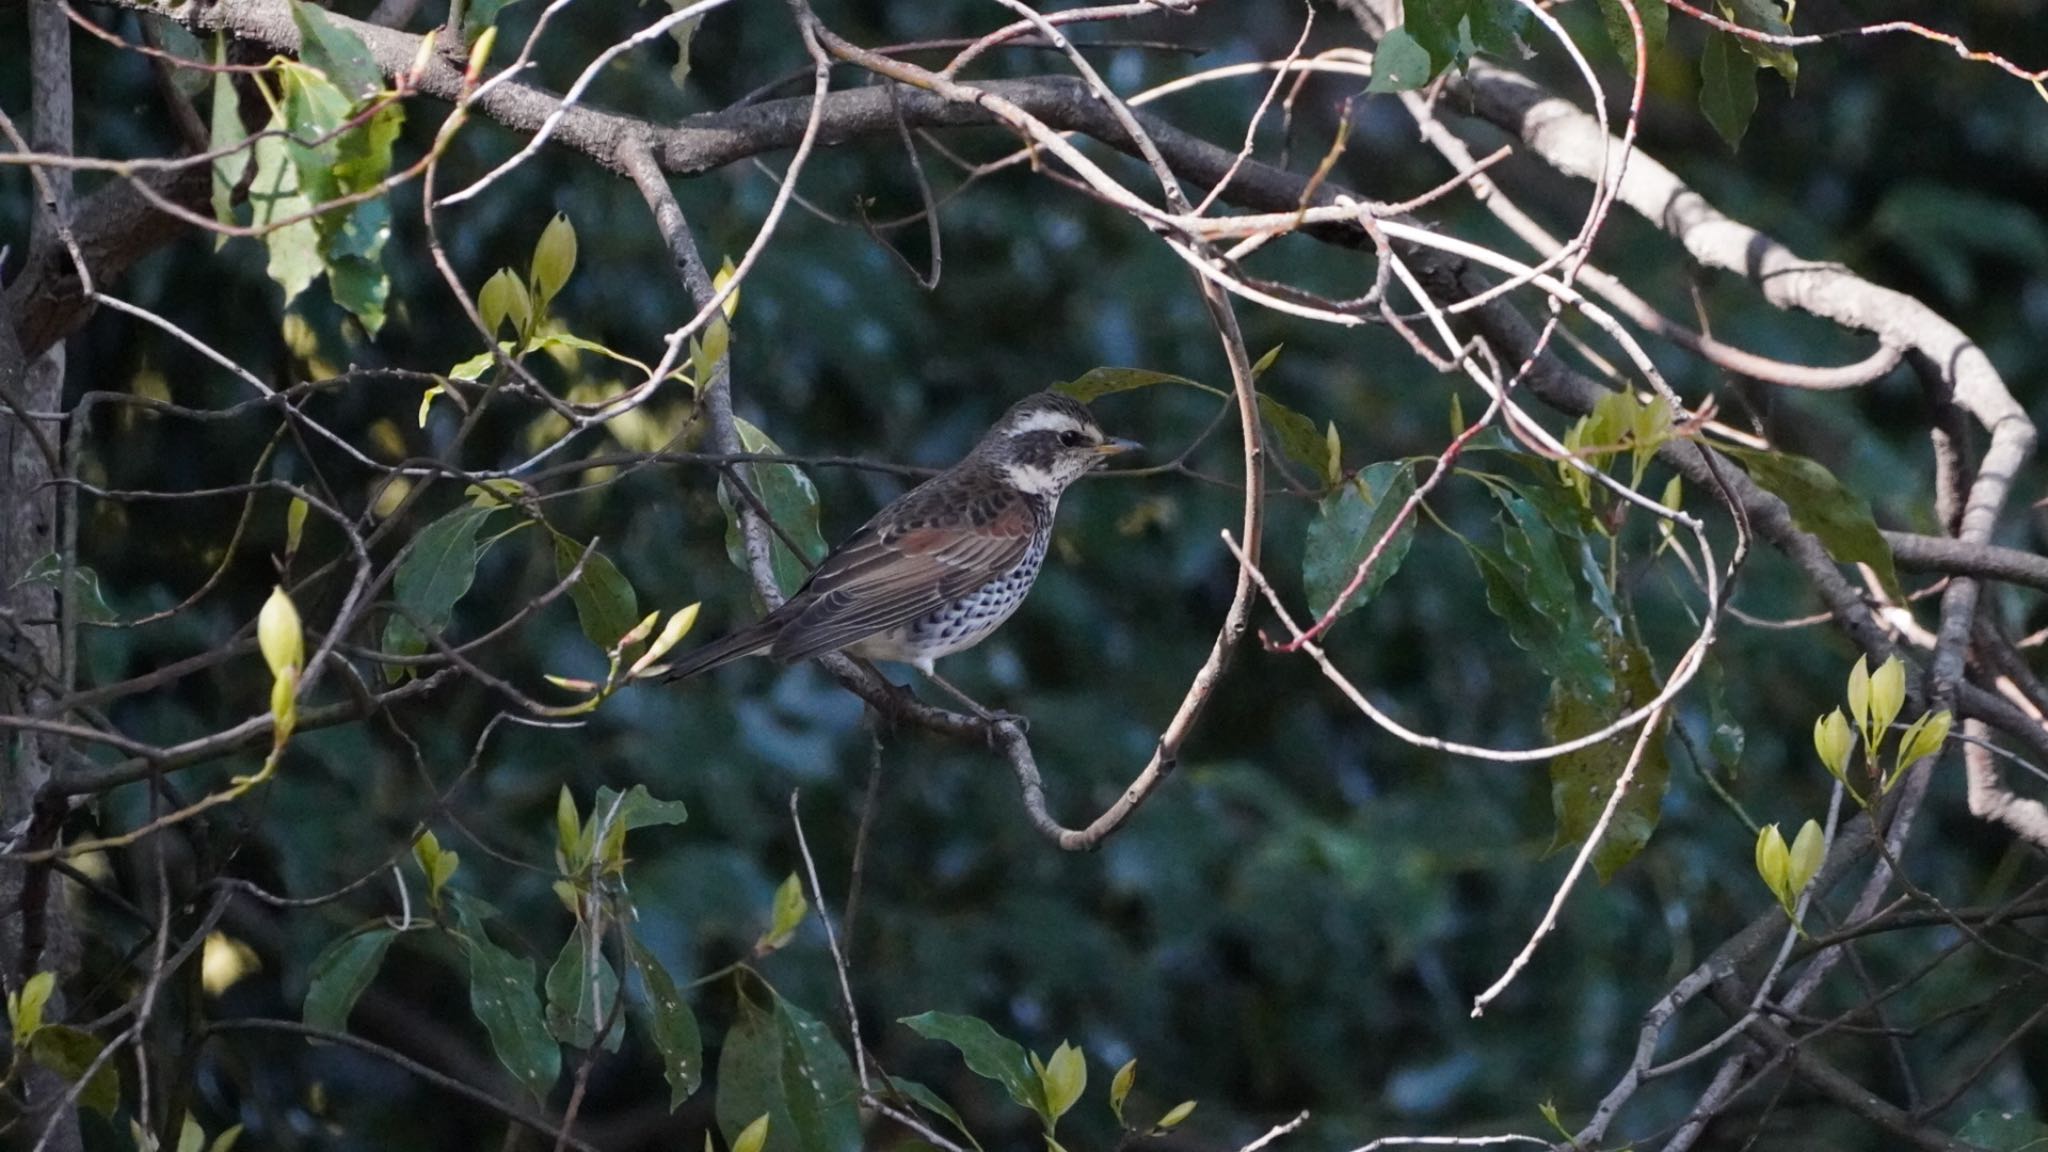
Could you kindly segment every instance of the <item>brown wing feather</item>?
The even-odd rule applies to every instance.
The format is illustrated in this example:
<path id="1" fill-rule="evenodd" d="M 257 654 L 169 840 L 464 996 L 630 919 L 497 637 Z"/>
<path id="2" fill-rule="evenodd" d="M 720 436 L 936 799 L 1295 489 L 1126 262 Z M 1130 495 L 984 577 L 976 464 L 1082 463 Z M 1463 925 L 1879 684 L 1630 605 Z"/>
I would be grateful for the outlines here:
<path id="1" fill-rule="evenodd" d="M 1030 505 L 1019 495 L 1013 504 L 975 526 L 876 529 L 872 522 L 818 568 L 798 599 L 807 603 L 783 623 L 769 654 L 785 664 L 840 649 L 919 618 L 1011 570 L 1023 559 L 1038 528 Z"/>

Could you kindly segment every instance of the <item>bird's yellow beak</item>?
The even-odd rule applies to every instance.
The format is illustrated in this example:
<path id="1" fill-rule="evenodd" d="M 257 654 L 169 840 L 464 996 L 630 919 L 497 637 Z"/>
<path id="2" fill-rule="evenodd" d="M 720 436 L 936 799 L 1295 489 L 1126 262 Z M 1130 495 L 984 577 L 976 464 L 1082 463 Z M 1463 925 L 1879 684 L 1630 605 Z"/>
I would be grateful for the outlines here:
<path id="1" fill-rule="evenodd" d="M 1137 441 L 1121 438 L 1112 438 L 1094 447 L 1094 452 L 1101 456 L 1108 457 L 1142 449 L 1143 445 Z"/>

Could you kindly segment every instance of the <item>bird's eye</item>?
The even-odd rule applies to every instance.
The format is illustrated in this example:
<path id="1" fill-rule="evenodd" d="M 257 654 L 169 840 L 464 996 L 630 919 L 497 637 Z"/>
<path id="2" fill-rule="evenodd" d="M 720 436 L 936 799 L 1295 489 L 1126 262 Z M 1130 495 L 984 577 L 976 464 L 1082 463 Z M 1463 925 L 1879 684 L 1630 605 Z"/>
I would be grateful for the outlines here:
<path id="1" fill-rule="evenodd" d="M 1068 430 L 1060 433 L 1058 437 L 1059 442 L 1062 446 L 1070 448 L 1080 447 L 1085 442 L 1085 438 L 1079 431 Z"/>

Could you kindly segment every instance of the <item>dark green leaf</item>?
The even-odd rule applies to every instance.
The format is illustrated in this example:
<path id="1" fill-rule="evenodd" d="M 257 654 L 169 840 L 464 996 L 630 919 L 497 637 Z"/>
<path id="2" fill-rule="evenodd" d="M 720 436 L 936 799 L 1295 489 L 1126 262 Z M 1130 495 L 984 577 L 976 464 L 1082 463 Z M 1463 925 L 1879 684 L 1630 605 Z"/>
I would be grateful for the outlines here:
<path id="1" fill-rule="evenodd" d="M 644 1029 L 663 1059 L 664 1075 L 671 1089 L 671 1112 L 697 1091 L 703 1071 L 702 1044 L 697 1019 L 667 971 L 647 948 L 629 932 L 626 940 L 632 971 L 639 976 L 639 990 L 634 999 Z"/>
<path id="2" fill-rule="evenodd" d="M 777 997 L 776 1013 L 783 1044 L 783 1081 L 791 1118 L 797 1130 L 799 1147 L 808 1152 L 858 1152 L 862 1145 L 857 1106 L 859 1087 L 846 1052 L 822 1022 L 787 1000 Z"/>
<path id="3" fill-rule="evenodd" d="M 1777 0 L 1723 0 L 1723 9 L 1740 25 L 1775 37 L 1790 37 L 1793 31 L 1785 21 L 1782 7 Z M 1778 71 L 1790 87 L 1797 79 L 1797 64 L 1792 47 L 1740 37 L 1731 37 L 1742 50 L 1762 65 Z"/>
<path id="4" fill-rule="evenodd" d="M 360 996 L 374 980 L 386 952 L 398 933 L 380 924 L 352 933 L 329 944 L 313 961 L 303 1011 L 303 1020 L 310 1026 L 336 1032 L 346 1032 L 350 1012 Z"/>
<path id="5" fill-rule="evenodd" d="M 960 1051 L 970 1070 L 1001 1085 L 1015 1102 L 1045 1118 L 1048 1112 L 1038 1077 L 1023 1046 L 997 1033 L 990 1025 L 976 1017 L 936 1012 L 927 1012 L 899 1020 L 922 1036 L 951 1044 Z"/>
<path id="6" fill-rule="evenodd" d="M 600 787 L 597 791 L 592 812 L 602 820 L 614 823 L 622 822 L 628 831 L 657 825 L 670 826 L 683 824 L 687 818 L 687 810 L 682 801 L 664 801 L 653 798 L 644 785 L 637 784 L 622 795 L 610 787 Z"/>
<path id="7" fill-rule="evenodd" d="M 1786 453 L 1760 451 L 1727 446 L 1722 449 L 1742 462 L 1754 481 L 1786 503 L 1798 527 L 1815 535 L 1837 562 L 1867 564 L 1876 572 L 1883 587 L 1896 601 L 1904 601 L 1890 548 L 1876 524 L 1869 503 L 1842 485 L 1824 466 L 1810 459 Z"/>
<path id="8" fill-rule="evenodd" d="M 1052 390 L 1085 404 L 1105 395 L 1147 387 L 1163 383 L 1172 383 L 1199 388 L 1203 386 L 1185 377 L 1138 368 L 1098 367 L 1089 371 L 1076 380 L 1055 384 Z"/>
<path id="9" fill-rule="evenodd" d="M 319 70 L 351 100 L 359 100 L 383 88 L 383 76 L 368 48 L 354 32 L 337 24 L 325 11 L 301 0 L 291 0 L 292 15 L 301 37 L 300 57 L 304 63 Z"/>
<path id="10" fill-rule="evenodd" d="M 1267 394 L 1258 395 L 1258 406 L 1262 417 L 1271 428 L 1276 442 L 1285 456 L 1308 470 L 1310 483 L 1321 484 L 1328 475 L 1328 443 L 1325 436 L 1310 419 Z"/>
<path id="11" fill-rule="evenodd" d="M 859 1092 L 846 1056 L 820 1022 L 779 998 L 773 1007 L 763 1008 L 742 996 L 737 1020 L 727 1035 L 720 1058 L 716 1114 L 729 1142 L 754 1118 L 766 1113 L 771 1119 L 765 1152 L 857 1152 L 861 1140 L 855 1101 Z"/>
<path id="12" fill-rule="evenodd" d="M 1926 180 L 1906 182 L 1888 192 L 1873 217 L 1871 227 L 1906 254 L 1949 300 L 1964 304 L 1976 298 L 1975 256 L 2035 269 L 2048 267 L 2048 228 L 2030 206 L 1945 183 Z"/>
<path id="13" fill-rule="evenodd" d="M 1310 610 L 1320 619 L 1348 585 L 1357 569 L 1391 527 L 1394 517 L 1414 491 L 1413 470 L 1404 462 L 1382 462 L 1370 466 L 1321 502 L 1317 517 L 1310 522 L 1306 536 L 1303 577 Z M 1356 593 L 1343 604 L 1341 615 L 1364 605 L 1401 566 L 1414 535 L 1415 516 L 1406 518 L 1374 563 L 1374 567 Z"/>
<path id="14" fill-rule="evenodd" d="M 591 1047 L 608 1018 L 612 1020 L 619 990 L 619 978 L 585 923 L 580 923 L 569 936 L 544 981 L 547 994 L 546 1022 L 549 1031 L 555 1038 L 578 1049 Z"/>
<path id="15" fill-rule="evenodd" d="M 774 573 L 778 586 L 785 595 L 792 593 L 807 579 L 810 567 L 823 559 L 827 550 L 819 530 L 818 496 L 808 476 L 795 465 L 772 463 L 738 464 L 738 470 L 784 532 L 798 544 L 805 555 L 799 560 L 776 533 L 770 532 Z M 737 503 L 740 499 L 722 480 L 718 488 L 720 504 L 727 516 L 726 548 L 730 561 L 743 572 L 749 571 L 744 544 L 740 536 Z M 743 418 L 735 420 L 745 452 L 778 453 L 782 450 L 771 438 Z"/>
<path id="16" fill-rule="evenodd" d="M 1994 1152 L 2048 1152 L 2048 1125 L 2024 1112 L 1986 1110 L 1975 1113 L 1956 1134 L 1959 1141 Z"/>
<path id="17" fill-rule="evenodd" d="M 78 620 L 90 624 L 105 624 L 115 622 L 117 615 L 105 600 L 97 574 L 90 566 L 74 564 L 68 593 Z M 62 561 L 55 552 L 46 553 L 31 564 L 18 583 L 43 583 L 55 588 L 62 582 Z"/>
<path id="18" fill-rule="evenodd" d="M 463 13 L 463 34 L 465 42 L 472 43 L 488 28 L 492 26 L 504 8 L 518 2 L 518 0 L 471 0 Z"/>
<path id="19" fill-rule="evenodd" d="M 1388 31 L 1382 38 L 1373 59 L 1373 76 L 1367 88 L 1368 93 L 1393 93 L 1418 89 L 1428 82 L 1434 74 L 1431 54 L 1406 28 L 1398 27 Z"/>
<path id="20" fill-rule="evenodd" d="M 1700 107 L 1708 120 L 1732 150 L 1737 149 L 1757 106 L 1756 61 L 1737 46 L 1735 38 L 1726 33 L 1709 29 L 1701 59 Z"/>
<path id="21" fill-rule="evenodd" d="M 541 1001 L 535 989 L 535 966 L 530 959 L 515 957 L 490 941 L 481 922 L 486 907 L 455 892 L 453 904 L 456 911 L 460 938 L 469 959 L 471 1009 L 486 1029 L 499 1060 L 538 1101 L 543 1101 L 560 1074 L 561 1050 L 545 1027 Z"/>
<path id="22" fill-rule="evenodd" d="M 566 578 L 581 558 L 583 565 L 578 578 L 569 591 L 585 636 L 602 649 L 610 651 L 626 633 L 639 623 L 637 597 L 633 588 L 614 564 L 600 552 L 586 549 L 568 538 L 559 536 L 555 538 L 554 551 L 557 579 Z"/>
<path id="23" fill-rule="evenodd" d="M 1650 655 L 1635 639 L 1617 635 L 1603 625 L 1598 628 L 1613 687 L 1604 694 L 1560 681 L 1553 686 L 1545 718 L 1545 738 L 1556 743 L 1595 731 L 1653 699 L 1658 689 Z M 1629 729 L 1597 745 L 1555 758 L 1550 767 L 1556 829 L 1552 852 L 1583 841 L 1590 833 L 1614 791 L 1640 733 Z M 1603 884 L 1640 851 L 1656 828 L 1670 772 L 1664 743 L 1670 720 L 1667 710 L 1650 739 L 1630 785 L 1592 858 L 1597 873 Z"/>
<path id="24" fill-rule="evenodd" d="M 885 1076 L 886 1082 L 895 1092 L 948 1121 L 970 1145 L 978 1150 L 981 1146 L 978 1141 L 966 1127 L 963 1120 L 952 1106 L 923 1084 L 900 1077 Z"/>
<path id="25" fill-rule="evenodd" d="M 394 598 L 435 633 L 447 628 L 454 606 L 472 585 L 479 560 L 489 546 L 489 540 L 479 544 L 477 533 L 493 509 L 464 504 L 421 529 L 401 562 L 394 578 Z M 427 650 L 424 636 L 409 618 L 395 613 L 385 626 L 384 645 L 387 650 L 402 655 L 417 655 Z"/>
<path id="26" fill-rule="evenodd" d="M 70 1026 L 58 1024 L 39 1027 L 30 1041 L 31 1055 L 37 1063 L 73 1083 L 79 1080 L 105 1047 L 103 1041 L 89 1032 Z M 110 1119 L 120 1106 L 120 1080 L 117 1061 L 111 1058 L 102 1062 L 80 1093 L 79 1103 Z"/>
<path id="27" fill-rule="evenodd" d="M 1608 34 L 1617 52 L 1631 73 L 1636 71 L 1634 33 L 1622 0 L 1598 0 Z M 1659 54 L 1665 41 L 1669 22 L 1669 9 L 1666 0 L 1635 0 L 1634 6 L 1641 21 L 1648 54 L 1652 59 Z"/>
<path id="28" fill-rule="evenodd" d="M 1511 641 L 1535 657 L 1539 665 L 1557 681 L 1595 692 L 1609 690 L 1607 673 L 1584 621 L 1576 611 L 1559 620 L 1545 615 L 1530 598 L 1526 572 L 1510 562 L 1504 554 L 1476 544 L 1468 544 L 1468 551 L 1481 572 L 1489 608 L 1507 625 Z"/>

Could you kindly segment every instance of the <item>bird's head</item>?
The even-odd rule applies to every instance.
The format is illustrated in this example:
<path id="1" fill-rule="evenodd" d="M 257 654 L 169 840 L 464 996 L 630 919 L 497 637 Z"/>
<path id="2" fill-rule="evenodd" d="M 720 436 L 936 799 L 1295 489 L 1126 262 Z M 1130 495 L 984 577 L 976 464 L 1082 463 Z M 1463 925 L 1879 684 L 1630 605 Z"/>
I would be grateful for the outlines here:
<path id="1" fill-rule="evenodd" d="M 1057 495 L 1083 474 L 1107 462 L 1111 457 L 1140 447 L 1136 442 L 1107 436 L 1084 405 L 1069 397 L 1049 391 L 1031 395 L 1010 408 L 994 425 L 974 452 L 1001 471 L 1011 484 L 1023 491 L 1039 495 Z"/>

